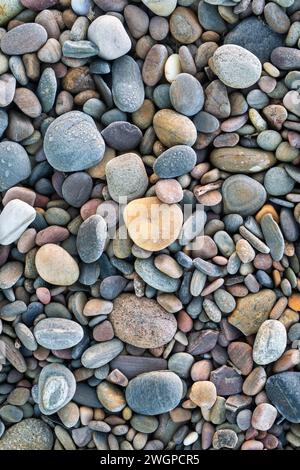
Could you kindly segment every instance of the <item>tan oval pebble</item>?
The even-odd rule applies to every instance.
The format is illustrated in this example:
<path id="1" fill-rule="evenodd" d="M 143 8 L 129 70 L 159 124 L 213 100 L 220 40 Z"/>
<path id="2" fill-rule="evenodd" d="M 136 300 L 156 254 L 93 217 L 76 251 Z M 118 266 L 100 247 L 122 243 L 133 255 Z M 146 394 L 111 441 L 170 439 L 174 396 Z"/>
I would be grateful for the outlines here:
<path id="1" fill-rule="evenodd" d="M 166 61 L 164 67 L 164 72 L 166 80 L 171 84 L 182 71 L 181 67 L 180 58 L 179 54 L 171 54 Z"/>
<path id="2" fill-rule="evenodd" d="M 59 246 L 54 244 L 46 244 L 39 249 L 36 255 L 35 262 L 36 268 L 40 276 L 47 282 L 54 285 L 63 286 L 73 285 L 79 278 L 79 269 L 76 261 L 72 258 L 68 252 Z"/>
<path id="3" fill-rule="evenodd" d="M 67 428 L 71 428 L 75 427 L 79 420 L 80 412 L 79 414 L 79 409 L 77 404 L 73 402 L 70 402 L 58 411 L 58 415 L 62 422 Z"/>
<path id="4" fill-rule="evenodd" d="M 28 188 L 19 187 L 15 186 L 16 187 L 9 188 L 6 192 L 2 200 L 3 207 L 4 206 L 9 202 L 14 199 L 18 199 L 32 206 L 33 206 L 36 198 L 36 193 L 32 190 Z"/>
<path id="5" fill-rule="evenodd" d="M 181 201 L 183 197 L 183 191 L 181 186 L 177 180 L 173 179 L 163 179 L 156 182 L 155 189 L 156 195 L 160 201 L 169 204 L 177 203 Z"/>
<path id="6" fill-rule="evenodd" d="M 143 66 L 142 71 L 142 75 L 144 83 L 149 86 L 155 86 L 163 76 L 165 64 L 168 57 L 168 53 L 167 49 L 164 45 L 160 44 L 154 44 L 150 49 L 146 56 Z"/>
<path id="7" fill-rule="evenodd" d="M 24 254 L 30 251 L 35 246 L 35 242 L 37 231 L 33 228 L 29 228 L 22 234 L 18 241 L 17 246 L 19 252 L 23 254 Z"/>
<path id="8" fill-rule="evenodd" d="M 108 315 L 113 309 L 113 303 L 107 300 L 99 299 L 90 299 L 85 305 L 83 310 L 83 314 L 88 317 L 90 317 L 100 315 Z"/>
<path id="9" fill-rule="evenodd" d="M 198 406 L 205 409 L 209 409 L 213 406 L 216 401 L 217 397 L 217 393 L 215 385 L 209 381 L 198 381 L 193 384 L 191 388 L 190 395 L 190 399 Z"/>
<path id="10" fill-rule="evenodd" d="M 243 384 L 243 393 L 250 396 L 254 396 L 258 394 L 264 387 L 267 379 L 266 371 L 263 367 L 259 366 L 252 370 L 248 376 L 245 380 Z"/>
<path id="11" fill-rule="evenodd" d="M 170 31 L 173 37 L 179 42 L 183 44 L 190 44 L 196 41 L 200 36 L 202 32 L 202 28 L 200 27 L 198 19 L 194 13 L 191 9 L 179 6 L 175 9 L 170 18 Z"/>
<path id="12" fill-rule="evenodd" d="M 139 247 L 149 251 L 158 251 L 168 246 L 178 238 L 182 225 L 183 219 L 183 215 L 180 207 L 174 204 L 170 205 L 161 203 L 157 197 L 148 197 L 147 198 L 137 199 L 131 202 L 125 207 L 124 214 L 124 221 L 129 233 L 130 237 Z"/>
<path id="13" fill-rule="evenodd" d="M 155 348 L 163 345 L 169 342 L 175 335 L 177 327 L 177 323 L 175 317 L 171 314 L 167 312 L 156 302 L 152 299 L 148 299 L 144 297 L 139 299 L 135 295 L 129 294 L 123 294 L 114 300 L 114 308 L 109 318 L 113 326 L 116 337 L 129 344 L 142 348 Z"/>
<path id="14" fill-rule="evenodd" d="M 252 417 L 251 423 L 254 428 L 260 431 L 266 431 L 270 429 L 274 423 L 277 416 L 277 411 L 275 407 L 270 404 L 266 403 L 262 403 L 257 406 L 254 411 Z"/>
<path id="15" fill-rule="evenodd" d="M 0 289 L 8 289 L 14 286 L 18 280 L 19 280 L 23 273 L 23 265 L 21 262 L 17 261 L 9 261 L 0 268 Z"/>
<path id="16" fill-rule="evenodd" d="M 213 367 L 211 362 L 207 359 L 203 359 L 194 363 L 191 369 L 191 376 L 192 380 L 196 382 L 199 381 L 206 381 L 208 380 Z"/>
<path id="17" fill-rule="evenodd" d="M 273 372 L 277 373 L 285 371 L 290 369 L 300 364 L 300 351 L 297 349 L 291 349 L 287 351 L 281 356 L 281 358 L 276 361 L 273 367 Z"/>
<path id="18" fill-rule="evenodd" d="M 157 301 L 167 312 L 171 313 L 175 313 L 180 311 L 183 307 L 182 303 L 175 294 L 161 294 L 157 296 Z"/>
<path id="19" fill-rule="evenodd" d="M 155 132 L 157 136 L 163 145 L 170 147 L 181 144 L 186 145 L 192 146 L 195 142 L 197 137 L 197 132 L 195 126 L 191 120 L 187 117 L 180 114 L 172 110 L 166 109 L 162 109 L 156 113 L 153 120 L 153 124 Z"/>
<path id="20" fill-rule="evenodd" d="M 123 392 L 116 386 L 105 381 L 102 381 L 97 387 L 97 395 L 100 402 L 104 407 L 106 409 L 111 412 L 118 412 L 122 410 L 126 405 L 126 401 Z"/>
<path id="21" fill-rule="evenodd" d="M 157 256 L 156 256 L 154 260 L 154 265 L 161 271 L 169 276 L 173 278 L 179 278 L 183 275 L 183 270 L 179 264 L 170 256 L 168 255 L 162 254 Z"/>
<path id="22" fill-rule="evenodd" d="M 243 263 L 249 263 L 254 260 L 255 256 L 255 251 L 247 240 L 242 239 L 238 241 L 236 245 L 236 251 L 238 256 L 242 262 Z"/>
<path id="23" fill-rule="evenodd" d="M 14 102 L 23 113 L 32 118 L 36 118 L 41 114 L 42 110 L 41 104 L 35 94 L 30 90 L 26 88 L 21 87 L 17 88 L 14 97 Z"/>
<path id="24" fill-rule="evenodd" d="M 256 173 L 267 169 L 274 165 L 276 161 L 273 153 L 258 149 L 245 148 L 240 146 L 233 147 L 235 148 L 227 147 L 214 150 L 213 151 L 210 156 L 210 160 L 213 165 L 222 170 L 232 173 Z"/>

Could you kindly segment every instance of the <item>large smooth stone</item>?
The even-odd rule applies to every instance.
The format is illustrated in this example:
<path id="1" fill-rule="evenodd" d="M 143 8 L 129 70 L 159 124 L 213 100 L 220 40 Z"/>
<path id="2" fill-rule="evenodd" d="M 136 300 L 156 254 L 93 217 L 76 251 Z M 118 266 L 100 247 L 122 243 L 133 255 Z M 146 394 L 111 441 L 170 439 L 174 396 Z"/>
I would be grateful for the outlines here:
<path id="1" fill-rule="evenodd" d="M 123 294 L 114 301 L 114 307 L 109 317 L 113 327 L 116 336 L 124 342 L 142 348 L 154 348 L 159 347 L 171 341 L 176 332 L 177 327 L 177 323 L 174 315 L 167 312 L 153 299 L 139 298 L 132 294 Z"/>
<path id="2" fill-rule="evenodd" d="M 266 384 L 266 392 L 270 401 L 284 418 L 293 423 L 300 423 L 300 372 L 283 372 L 269 377 Z"/>
<path id="3" fill-rule="evenodd" d="M 114 339 L 96 344 L 92 346 L 85 350 L 81 358 L 81 361 L 84 367 L 94 369 L 101 367 L 106 364 L 107 364 L 121 353 L 124 347 L 123 343 L 119 339 L 115 338 Z"/>
<path id="4" fill-rule="evenodd" d="M 46 132 L 44 142 L 44 151 L 48 161 L 53 168 L 60 171 L 67 172 L 80 171 L 92 167 L 101 161 L 103 157 L 105 149 L 105 143 L 92 118 L 80 111 L 71 111 L 58 117 L 51 123 Z"/>
<path id="5" fill-rule="evenodd" d="M 237 300 L 237 304 L 236 308 L 228 318 L 229 323 L 239 329 L 246 337 L 257 332 L 259 328 L 267 318 L 276 301 L 276 293 L 269 289 L 264 289 L 259 292 L 254 294 L 249 294 L 246 296 Z"/>
<path id="6" fill-rule="evenodd" d="M 84 333 L 80 324 L 72 320 L 61 318 L 46 318 L 38 322 L 34 328 L 34 335 L 39 345 L 51 350 L 58 350 L 70 348 L 79 343 L 83 337 Z"/>
<path id="7" fill-rule="evenodd" d="M 165 413 L 177 407 L 181 399 L 183 391 L 182 383 L 180 379 L 175 373 L 168 371 L 157 371 L 155 372 L 145 373 L 138 376 L 130 381 L 126 389 L 126 399 L 129 406 L 135 412 L 145 415 L 155 415 Z"/>
<path id="8" fill-rule="evenodd" d="M 129 56 L 124 56 L 114 62 L 112 69 L 112 94 L 115 105 L 122 111 L 132 113 L 138 110 L 143 104 L 145 95 L 144 86 L 140 69 L 135 60 Z"/>
<path id="9" fill-rule="evenodd" d="M 108 60 L 114 60 L 126 54 L 131 48 L 131 41 L 120 19 L 111 15 L 102 15 L 95 19 L 90 25 L 88 31 L 88 39 L 94 43 L 95 43 L 99 50 L 98 55 L 102 58 Z"/>
<path id="10" fill-rule="evenodd" d="M 168 246 L 178 238 L 182 225 L 183 219 L 183 215 L 180 207 L 175 204 L 167 204 L 161 203 L 157 197 L 146 197 L 148 198 L 137 199 L 129 203 L 124 210 L 124 222 L 131 238 L 139 247 L 149 251 L 158 251 Z"/>
<path id="11" fill-rule="evenodd" d="M 234 44 L 243 47 L 258 57 L 262 63 L 269 61 L 271 53 L 275 48 L 283 45 L 284 36 L 275 32 L 266 24 L 261 19 L 252 16 L 237 23 L 235 27 L 225 36 L 224 44 Z"/>
<path id="12" fill-rule="evenodd" d="M 180 284 L 180 280 L 172 278 L 159 270 L 155 267 L 153 257 L 146 259 L 136 259 L 135 264 L 135 269 L 138 275 L 149 285 L 155 289 L 165 292 L 171 293 L 176 292 L 179 288 Z"/>
<path id="13" fill-rule="evenodd" d="M 2 37 L 1 42 L 1 48 L 4 53 L 8 55 L 21 55 L 34 52 L 41 48 L 45 44 L 47 40 L 48 35 L 46 29 L 39 24 L 35 23 L 25 23 L 11 29 Z"/>
<path id="14" fill-rule="evenodd" d="M 258 331 L 255 340 L 253 348 L 253 359 L 257 364 L 261 365 L 265 365 L 275 361 L 281 357 L 286 347 L 287 341 L 287 335 L 285 327 L 280 321 L 271 319 L 263 322 Z"/>
<path id="15" fill-rule="evenodd" d="M 227 178 L 223 184 L 222 190 L 224 210 L 226 214 L 239 214 L 242 216 L 246 216 L 254 214 L 262 207 L 266 200 L 266 191 L 262 185 L 252 178 L 242 174 L 240 175 L 234 175 Z"/>
<path id="16" fill-rule="evenodd" d="M 57 245 L 49 243 L 42 246 L 38 251 L 35 258 L 35 262 L 36 268 L 40 276 L 47 282 L 54 285 L 63 286 L 68 286 L 73 284 L 79 279 L 79 269 L 76 262 L 66 250 Z"/>
<path id="17" fill-rule="evenodd" d="M 0 245 L 9 245 L 19 239 L 19 238 L 26 229 L 34 220 L 36 216 L 36 212 L 34 208 L 30 205 L 25 202 L 18 199 L 13 199 L 6 204 L 0 215 Z"/>
<path id="18" fill-rule="evenodd" d="M 261 63 L 257 57 L 246 49 L 235 45 L 223 45 L 216 50 L 211 60 L 211 66 L 214 72 L 225 85 L 232 88 L 242 89 L 247 88 L 255 84 L 260 79 L 262 68 Z"/>
<path id="19" fill-rule="evenodd" d="M 46 415 L 52 415 L 62 408 L 73 399 L 76 389 L 76 383 L 74 375 L 68 368 L 61 364 L 49 364 L 42 369 L 39 376 L 38 387 L 38 393 L 39 407 L 42 413 Z"/>
<path id="20" fill-rule="evenodd" d="M 255 173 L 263 171 L 269 168 L 275 164 L 276 160 L 273 153 L 258 149 L 254 149 L 237 146 L 233 148 L 226 147 L 213 150 L 210 156 L 211 163 L 216 167 L 224 171 L 232 173 Z"/>
<path id="21" fill-rule="evenodd" d="M 160 155 L 155 161 L 153 167 L 155 173 L 161 178 L 175 178 L 190 172 L 194 167 L 197 160 L 197 156 L 195 152 L 191 147 L 183 145 L 177 145 L 167 150 Z"/>
<path id="22" fill-rule="evenodd" d="M 7 429 L 4 435 L 0 441 L 0 450 L 8 450 L 6 451 L 15 450 L 51 450 L 53 443 L 53 434 L 50 427 L 42 420 L 33 418 L 27 418 Z"/>
<path id="23" fill-rule="evenodd" d="M 31 172 L 31 164 L 27 153 L 23 147 L 17 143 L 8 141 L 0 143 L 0 154 L 1 158 L 0 171 L 0 192 L 7 190 L 13 186 L 29 177 Z"/>
<path id="24" fill-rule="evenodd" d="M 137 154 L 131 153 L 127 153 L 114 158 L 107 163 L 106 168 L 106 178 L 109 192 L 113 200 L 124 203 L 134 200 L 144 195 L 148 186 L 148 178 L 143 161 Z"/>

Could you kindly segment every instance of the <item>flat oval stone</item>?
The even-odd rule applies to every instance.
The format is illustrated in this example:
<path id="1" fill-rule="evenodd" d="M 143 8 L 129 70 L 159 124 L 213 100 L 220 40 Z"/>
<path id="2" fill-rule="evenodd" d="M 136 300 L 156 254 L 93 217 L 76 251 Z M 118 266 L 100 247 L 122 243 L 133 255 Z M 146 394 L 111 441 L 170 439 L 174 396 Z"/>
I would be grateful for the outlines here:
<path id="1" fill-rule="evenodd" d="M 87 173 L 83 172 L 76 172 L 67 177 L 64 181 L 61 189 L 64 200 L 70 205 L 74 207 L 80 208 L 89 198 L 93 187 L 93 182 L 91 177 Z"/>
<path id="2" fill-rule="evenodd" d="M 10 30 L 2 37 L 1 42 L 1 48 L 4 53 L 10 55 L 21 55 L 37 51 L 42 46 L 46 43 L 48 35 L 44 27 L 39 24 L 35 23 L 26 23 L 15 27 Z"/>
<path id="3" fill-rule="evenodd" d="M 42 368 L 38 383 L 38 402 L 41 412 L 46 415 L 52 415 L 62 408 L 72 400 L 76 390 L 76 383 L 74 375 L 68 368 L 61 364 L 50 364 Z"/>
<path id="4" fill-rule="evenodd" d="M 262 68 L 259 59 L 252 53 L 242 47 L 235 45 L 223 45 L 217 49 L 212 58 L 211 61 L 214 72 L 223 83 L 228 86 L 234 88 L 241 88 L 241 89 L 250 87 L 258 81 L 261 75 Z"/>
<path id="5" fill-rule="evenodd" d="M 155 415 L 165 413 L 175 408 L 179 403 L 181 399 L 183 390 L 181 379 L 175 373 L 168 371 L 158 371 L 156 372 L 145 373 L 136 377 L 130 381 L 126 389 L 126 399 L 129 406 L 133 411 L 146 415 Z"/>
<path id="6" fill-rule="evenodd" d="M 163 1 L 151 0 L 142 0 L 143 3 L 155 14 L 159 16 L 164 16 L 162 17 L 168 16 L 173 12 L 177 4 L 177 0 L 167 0 Z"/>
<path id="7" fill-rule="evenodd" d="M 17 261 L 10 261 L 6 263 L 0 268 L 0 289 L 8 289 L 15 285 L 18 280 L 19 280 L 23 273 L 23 264 Z"/>
<path id="8" fill-rule="evenodd" d="M 57 90 L 57 81 L 55 73 L 52 68 L 48 67 L 43 71 L 39 80 L 37 91 L 37 96 L 38 96 L 44 112 L 46 113 L 50 111 L 54 104 Z"/>
<path id="9" fill-rule="evenodd" d="M 79 269 L 76 262 L 66 250 L 57 245 L 49 243 L 42 246 L 38 251 L 35 258 L 35 262 L 36 268 L 40 276 L 47 282 L 54 285 L 63 286 L 73 285 L 78 279 L 79 275 Z"/>
<path id="10" fill-rule="evenodd" d="M 163 292 L 176 292 L 178 289 L 180 284 L 180 280 L 172 278 L 163 273 L 156 268 L 153 261 L 153 257 L 146 259 L 136 259 L 135 264 L 135 269 L 138 275 L 150 286 L 154 288 Z"/>
<path id="11" fill-rule="evenodd" d="M 266 192 L 263 186 L 255 180 L 245 175 L 233 175 L 226 179 L 222 187 L 224 210 L 226 214 L 233 213 L 239 214 L 242 216 L 246 216 L 254 214 L 262 207 L 266 200 Z"/>
<path id="12" fill-rule="evenodd" d="M 261 222 L 261 227 L 264 237 L 265 241 L 267 245 L 270 249 L 270 253 L 272 257 L 275 261 L 279 261 L 283 258 L 285 243 L 283 235 L 279 226 L 270 213 L 267 213 L 262 217 Z"/>
<path id="13" fill-rule="evenodd" d="M 145 58 L 142 70 L 142 75 L 144 83 L 149 86 L 155 86 L 159 82 L 162 77 L 164 72 L 164 68 L 166 61 L 168 57 L 168 52 L 166 47 L 162 44 L 156 44 L 151 47 Z M 157 95 L 157 100 L 163 100 L 158 90 L 155 94 L 156 87 L 154 91 L 154 96 Z M 166 91 L 166 87 L 160 88 L 160 92 Z M 169 93 L 167 93 L 166 100 L 169 100 Z M 162 105 L 158 107 L 163 107 Z"/>
<path id="14" fill-rule="evenodd" d="M 252 16 L 250 17 L 238 22 L 234 28 L 225 36 L 224 44 L 234 44 L 242 47 L 248 50 L 258 57 L 262 63 L 267 62 L 270 58 L 271 53 L 274 49 L 283 45 L 283 36 L 274 31 L 260 19 Z"/>
<path id="15" fill-rule="evenodd" d="M 98 55 L 102 58 L 108 60 L 114 60 L 126 54 L 131 48 L 131 41 L 120 19 L 111 15 L 102 15 L 95 19 L 90 25 L 88 31 L 88 39 L 94 43 L 95 43 L 99 50 Z"/>
<path id="16" fill-rule="evenodd" d="M 1 166 L 0 167 L 0 190 L 1 192 L 6 190 L 29 177 L 31 172 L 31 164 L 28 155 L 26 151 L 22 146 L 15 142 L 6 141 L 0 143 Z"/>
<path id="17" fill-rule="evenodd" d="M 34 208 L 30 205 L 23 201 L 18 199 L 13 199 L 6 204 L 0 215 L 0 245 L 9 245 L 18 239 L 26 229 L 34 220 L 36 216 L 36 212 Z"/>
<path id="18" fill-rule="evenodd" d="M 101 161 L 104 155 L 105 147 L 103 139 L 91 117 L 79 111 L 70 111 L 57 118 L 51 123 L 46 132 L 44 142 L 44 151 L 50 165 L 57 170 L 67 172 L 80 171 L 92 167 Z"/>
<path id="19" fill-rule="evenodd" d="M 51 450 L 53 443 L 53 434 L 50 427 L 43 421 L 35 418 L 27 418 L 7 429 L 0 442 L 0 450 Z"/>
<path id="20" fill-rule="evenodd" d="M 271 57 L 271 62 L 277 67 L 282 70 L 296 70 L 300 68 L 300 53 L 299 49 L 288 47 L 278 47 L 273 50 Z"/>
<path id="21" fill-rule="evenodd" d="M 263 322 L 258 331 L 255 340 L 253 348 L 253 359 L 257 364 L 261 365 L 265 365 L 275 361 L 280 358 L 284 351 L 286 347 L 287 341 L 287 335 L 285 327 L 280 321 L 271 319 Z"/>
<path id="22" fill-rule="evenodd" d="M 16 80 L 14 76 L 10 74 L 6 73 L 5 73 L 0 76 L 0 104 L 1 108 L 10 105 L 12 102 L 15 94 L 16 88 Z"/>
<path id="23" fill-rule="evenodd" d="M 140 70 L 135 60 L 129 56 L 125 56 L 113 62 L 112 73 L 112 94 L 115 105 L 122 111 L 132 113 L 138 110 L 142 105 L 145 97 L 144 86 Z"/>
<path id="24" fill-rule="evenodd" d="M 197 136 L 197 131 L 195 126 L 189 118 L 169 109 L 162 109 L 155 114 L 153 121 L 153 125 L 156 135 L 163 145 L 170 147 L 181 144 L 191 146 L 195 143 Z"/>
<path id="25" fill-rule="evenodd" d="M 149 183 L 147 174 L 142 159 L 137 154 L 131 153 L 127 153 L 112 159 L 106 164 L 106 178 L 109 192 L 113 200 L 125 203 L 144 195 L 147 189 Z"/>
<path id="26" fill-rule="evenodd" d="M 277 409 L 280 414 L 287 420 L 293 423 L 300 423 L 300 372 L 282 372 L 268 378 L 266 385 L 266 392 L 268 397 L 271 402 Z"/>
<path id="27" fill-rule="evenodd" d="M 18 0 L 0 0 L 0 26 L 5 25 L 10 19 L 15 17 L 19 13 L 23 10 L 23 6 L 21 2 Z"/>
<path id="28" fill-rule="evenodd" d="M 264 182 L 264 186 L 266 190 L 270 195 L 275 196 L 280 196 L 285 195 L 293 191 L 295 183 L 293 179 L 287 173 L 284 168 L 279 167 L 275 167 L 268 170 L 265 175 Z"/>
<path id="29" fill-rule="evenodd" d="M 83 262 L 88 263 L 92 263 L 98 260 L 103 253 L 107 236 L 107 226 L 105 221 L 102 216 L 96 214 L 89 217 L 80 225 L 77 236 L 76 243 L 78 253 Z"/>
<path id="30" fill-rule="evenodd" d="M 190 172 L 194 167 L 197 160 L 197 156 L 195 152 L 191 147 L 184 145 L 178 145 L 169 149 L 164 152 L 156 159 L 154 163 L 153 168 L 156 174 L 161 178 L 175 178 Z"/>
<path id="31" fill-rule="evenodd" d="M 124 210 L 124 221 L 129 233 L 130 237 L 139 247 L 149 251 L 158 251 L 168 246 L 178 238 L 182 225 L 183 219 L 183 215 L 180 207 L 175 204 L 165 204 L 160 202 L 158 198 L 154 197 L 146 197 L 148 198 L 137 199 L 129 203 Z"/>
<path id="32" fill-rule="evenodd" d="M 139 298 L 131 294 L 123 294 L 114 300 L 114 307 L 109 317 L 114 329 L 115 335 L 124 342 L 142 348 L 154 348 L 159 347 L 171 341 L 176 332 L 177 327 L 177 323 L 174 315 L 167 312 L 153 299 Z"/>
<path id="33" fill-rule="evenodd" d="M 92 346 L 85 350 L 81 358 L 81 361 L 84 367 L 94 369 L 101 367 L 106 364 L 107 364 L 121 353 L 124 347 L 123 343 L 118 339 L 116 338 L 109 341 L 99 343 Z"/>
<path id="34" fill-rule="evenodd" d="M 196 78 L 191 75 L 187 73 L 180 73 L 175 79 L 172 83 L 170 87 L 170 99 L 173 106 L 176 111 L 187 116 L 192 116 L 198 113 L 202 109 L 204 102 L 204 95 L 202 87 L 200 83 Z"/>
<path id="35" fill-rule="evenodd" d="M 132 150 L 139 146 L 142 139 L 143 135 L 140 129 L 136 126 L 128 122 L 124 121 L 116 121 L 107 126 L 102 132 L 102 135 L 105 141 L 108 146 L 119 151 L 125 151 Z"/>
<path id="36" fill-rule="evenodd" d="M 34 335 L 38 343 L 45 348 L 53 350 L 58 350 L 70 348 L 79 343 L 83 337 L 84 332 L 81 326 L 74 321 L 62 318 L 46 318 L 37 323 L 34 329 Z"/>
<path id="37" fill-rule="evenodd" d="M 211 163 L 218 168 L 224 171 L 232 173 L 255 173 L 260 172 L 269 168 L 275 164 L 276 160 L 273 153 L 258 149 L 254 149 L 238 146 L 231 148 L 222 148 L 211 151 L 210 158 Z"/>

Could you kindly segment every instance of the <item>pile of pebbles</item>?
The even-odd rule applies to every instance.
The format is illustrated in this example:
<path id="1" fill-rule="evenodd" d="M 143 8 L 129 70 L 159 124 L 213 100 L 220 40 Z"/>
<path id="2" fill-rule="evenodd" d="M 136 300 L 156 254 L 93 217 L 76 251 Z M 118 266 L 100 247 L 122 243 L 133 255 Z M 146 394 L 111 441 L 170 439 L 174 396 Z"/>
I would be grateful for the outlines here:
<path id="1" fill-rule="evenodd" d="M 106 450 L 237 449 L 248 450 L 295 449 L 300 447 L 300 167 L 300 0 L 83 0 L 0 0 L 0 449 L 93 449 Z"/>

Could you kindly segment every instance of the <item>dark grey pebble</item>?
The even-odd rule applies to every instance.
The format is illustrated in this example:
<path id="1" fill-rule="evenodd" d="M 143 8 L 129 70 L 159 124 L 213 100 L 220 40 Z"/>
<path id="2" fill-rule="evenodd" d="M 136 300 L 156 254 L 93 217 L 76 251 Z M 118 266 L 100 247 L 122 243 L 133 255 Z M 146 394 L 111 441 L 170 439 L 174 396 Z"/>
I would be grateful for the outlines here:
<path id="1" fill-rule="evenodd" d="M 280 167 L 271 168 L 266 172 L 264 180 L 264 186 L 268 193 L 273 196 L 282 196 L 287 194 L 293 190 L 295 182 L 288 174 L 284 168 Z"/>
<path id="2" fill-rule="evenodd" d="M 287 47 L 278 47 L 273 50 L 271 57 L 271 62 L 277 67 L 282 70 L 296 70 L 300 68 L 300 53 L 299 49 Z"/>
<path id="3" fill-rule="evenodd" d="M 112 300 L 116 298 L 124 289 L 128 281 L 123 277 L 121 276 L 116 275 L 114 276 L 110 276 L 106 278 L 101 282 L 100 287 L 100 293 L 101 297 L 107 300 Z"/>
<path id="4" fill-rule="evenodd" d="M 85 383 L 77 383 L 76 388 L 75 394 L 73 397 L 72 401 L 80 405 L 86 406 L 94 408 L 102 408 L 102 406 L 98 399 L 96 392 L 96 389 L 89 386 Z"/>
<path id="5" fill-rule="evenodd" d="M 198 17 L 200 25 L 207 30 L 214 31 L 221 34 L 225 33 L 227 29 L 226 23 L 221 16 L 218 11 L 217 5 L 208 4 L 205 0 L 201 0 L 198 7 Z"/>
<path id="6" fill-rule="evenodd" d="M 296 221 L 293 214 L 292 210 L 291 210 L 287 208 L 282 208 L 280 212 L 280 226 L 284 236 L 284 238 L 290 242 L 295 242 L 298 240 L 300 233 L 299 229 L 299 225 Z"/>
<path id="7" fill-rule="evenodd" d="M 208 329 L 198 332 L 194 332 L 190 333 L 188 337 L 188 341 L 187 352 L 193 355 L 193 356 L 197 356 L 201 354 L 204 354 L 212 350 L 216 345 L 218 339 L 219 333 L 218 331 Z"/>
<path id="8" fill-rule="evenodd" d="M 93 181 L 90 175 L 85 172 L 76 172 L 67 177 L 63 183 L 62 188 L 62 194 L 64 199 L 69 205 L 74 207 L 79 208 L 89 199 L 93 186 Z"/>
<path id="9" fill-rule="evenodd" d="M 276 407 L 278 411 L 284 418 L 293 423 L 300 423 L 300 372 L 283 372 L 272 376 L 267 380 L 266 387 L 266 393 L 271 403 Z"/>
<path id="10" fill-rule="evenodd" d="M 98 260 L 102 254 L 104 249 L 107 235 L 107 228 L 106 223 L 102 216 L 96 214 L 89 217 L 80 225 L 77 236 L 76 243 L 78 253 L 83 262 L 88 263 L 92 263 Z"/>
<path id="11" fill-rule="evenodd" d="M 140 69 L 137 63 L 132 57 L 126 55 L 114 61 L 112 69 L 112 94 L 115 105 L 122 111 L 132 113 L 138 110 L 142 106 L 144 99 L 144 86 L 141 74 Z"/>
<path id="12" fill-rule="evenodd" d="M 98 60 L 94 60 L 90 65 L 90 73 L 93 74 L 98 74 L 102 75 L 109 74 L 111 71 L 111 67 L 110 63 L 106 61 L 101 59 L 96 59 Z"/>
<path id="13" fill-rule="evenodd" d="M 1 192 L 6 190 L 29 177 L 31 172 L 31 164 L 28 155 L 26 151 L 22 146 L 15 142 L 5 141 L 0 143 L 0 154 L 1 158 L 0 173 L 0 190 Z"/>
<path id="14" fill-rule="evenodd" d="M 216 117 L 209 113 L 205 111 L 201 111 L 193 117 L 193 121 L 198 132 L 207 133 L 212 133 L 216 131 L 220 126 L 220 122 L 219 121 Z"/>
<path id="15" fill-rule="evenodd" d="M 69 348 L 74 346 L 80 342 L 83 336 L 83 328 L 75 321 L 62 318 L 46 318 L 37 323 L 34 329 L 34 335 L 37 342 L 42 346 L 48 349 L 60 350 Z"/>
<path id="16" fill-rule="evenodd" d="M 161 178 L 175 178 L 190 172 L 194 167 L 196 163 L 197 159 L 196 153 L 191 147 L 184 145 L 177 145 L 162 153 L 156 160 L 154 163 L 153 168 L 156 174 Z"/>
<path id="17" fill-rule="evenodd" d="M 117 121 L 110 124 L 102 131 L 102 135 L 105 141 L 108 146 L 115 149 L 119 151 L 124 151 L 133 150 L 138 147 L 142 139 L 143 135 L 140 129 L 135 125 L 125 121 Z"/>
<path id="18" fill-rule="evenodd" d="M 204 260 L 200 258 L 195 258 L 193 262 L 195 268 L 207 275 L 213 277 L 222 277 L 225 273 L 225 272 L 224 268 L 207 261 Z"/>

